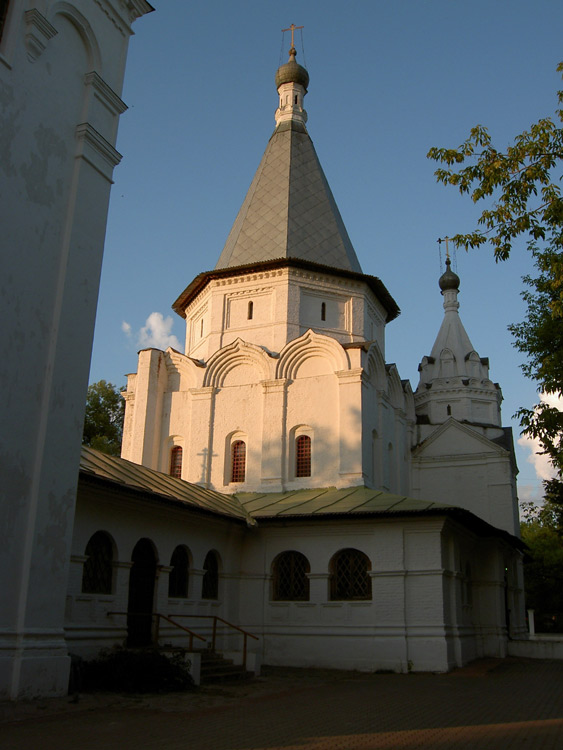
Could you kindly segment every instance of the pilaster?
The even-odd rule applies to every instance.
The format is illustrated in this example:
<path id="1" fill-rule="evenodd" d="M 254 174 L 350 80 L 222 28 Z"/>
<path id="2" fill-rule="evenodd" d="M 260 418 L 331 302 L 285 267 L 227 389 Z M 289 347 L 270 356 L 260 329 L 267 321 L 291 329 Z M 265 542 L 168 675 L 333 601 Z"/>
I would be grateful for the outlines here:
<path id="1" fill-rule="evenodd" d="M 285 457 L 287 440 L 285 412 L 286 408 L 287 378 L 268 381 L 262 381 L 264 402 L 263 406 L 262 449 L 261 483 L 263 490 L 272 492 L 277 491 L 282 491 L 284 483 L 287 479 L 287 473 Z"/>

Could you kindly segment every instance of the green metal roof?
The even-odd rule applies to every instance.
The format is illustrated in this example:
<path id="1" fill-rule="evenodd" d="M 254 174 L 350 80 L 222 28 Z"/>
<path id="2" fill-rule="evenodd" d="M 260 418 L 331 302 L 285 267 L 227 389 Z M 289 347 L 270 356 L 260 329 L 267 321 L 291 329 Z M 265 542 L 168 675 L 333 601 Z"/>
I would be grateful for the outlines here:
<path id="1" fill-rule="evenodd" d="M 248 512 L 233 495 L 226 495 L 145 467 L 121 458 L 105 454 L 86 446 L 82 446 L 80 465 L 81 476 L 89 476 L 134 492 L 143 493 L 149 497 L 145 499 L 163 500 L 204 512 L 211 513 L 245 521 L 252 525 L 256 524 Z"/>
<path id="2" fill-rule="evenodd" d="M 272 521 L 338 518 L 385 517 L 417 515 L 432 516 L 441 515 L 455 519 L 483 536 L 498 536 L 521 548 L 526 547 L 521 541 L 507 532 L 492 526 L 469 511 L 456 506 L 421 500 L 360 486 L 342 489 L 330 488 L 307 489 L 290 492 L 222 494 L 117 457 L 107 455 L 83 445 L 80 463 L 80 477 L 82 482 L 92 481 L 106 489 L 133 494 L 140 499 L 163 503 L 197 512 L 220 516 L 252 526 Z"/>
<path id="3" fill-rule="evenodd" d="M 443 510 L 454 507 L 438 503 L 421 500 L 360 486 L 343 489 L 329 488 L 301 490 L 293 492 L 269 493 L 237 493 L 236 497 L 244 508 L 256 519 L 271 517 L 296 516 L 343 515 L 390 513 L 396 514 L 434 510 Z"/>

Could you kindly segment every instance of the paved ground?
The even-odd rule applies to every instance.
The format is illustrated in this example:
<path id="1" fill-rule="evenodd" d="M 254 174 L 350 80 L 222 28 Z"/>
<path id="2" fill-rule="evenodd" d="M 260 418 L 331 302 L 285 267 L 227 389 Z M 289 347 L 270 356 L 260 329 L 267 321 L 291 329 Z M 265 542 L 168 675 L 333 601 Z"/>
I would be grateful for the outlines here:
<path id="1" fill-rule="evenodd" d="M 563 746 L 563 662 L 516 659 L 496 660 L 484 660 L 447 675 L 418 674 L 410 675 L 346 673 L 328 670 L 268 669 L 261 679 L 246 685 L 206 688 L 194 693 L 159 696 L 111 696 L 104 694 L 81 696 L 77 702 L 61 699 L 23 704 L 0 704 L 0 750 L 84 750 L 97 749 L 147 750 L 345 750 L 438 748 L 509 750 L 561 750 Z"/>

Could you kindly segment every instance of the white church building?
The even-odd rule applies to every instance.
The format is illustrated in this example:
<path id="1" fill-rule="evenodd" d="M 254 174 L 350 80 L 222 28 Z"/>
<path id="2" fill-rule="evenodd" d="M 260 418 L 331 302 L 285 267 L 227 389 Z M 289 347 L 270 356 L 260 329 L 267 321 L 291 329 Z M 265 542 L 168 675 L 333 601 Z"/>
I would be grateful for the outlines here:
<path id="1" fill-rule="evenodd" d="M 307 131 L 304 101 L 310 79 L 291 48 L 289 61 L 275 73 L 279 99 L 275 128 L 216 266 L 191 281 L 172 306 L 186 323 L 185 351 L 146 349 L 139 353 L 137 372 L 128 376 L 122 459 L 83 449 L 75 519 L 65 629 L 69 651 L 87 657 L 115 644 L 170 643 L 196 649 L 216 635 L 215 645 L 256 669 L 260 663 L 367 670 L 446 671 L 481 656 L 505 656 L 509 638 L 525 636 L 524 601 L 512 432 L 501 425 L 501 390 L 489 377 L 489 361 L 476 352 L 459 317 L 459 280 L 448 261 L 439 282 L 445 315 L 429 355 L 422 356 L 416 390 L 385 359 L 385 331 L 400 309 L 380 279 L 363 273 Z"/>

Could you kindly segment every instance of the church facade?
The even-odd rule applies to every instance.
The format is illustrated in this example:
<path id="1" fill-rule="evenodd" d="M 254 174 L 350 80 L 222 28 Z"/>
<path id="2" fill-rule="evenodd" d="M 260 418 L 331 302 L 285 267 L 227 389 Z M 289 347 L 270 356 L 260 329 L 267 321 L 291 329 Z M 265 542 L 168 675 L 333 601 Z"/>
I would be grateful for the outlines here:
<path id="1" fill-rule="evenodd" d="M 478 657 L 506 655 L 508 638 L 525 634 L 524 605 L 514 457 L 510 431 L 501 426 L 501 389 L 489 379 L 489 361 L 476 353 L 458 314 L 459 279 L 448 263 L 439 283 L 444 300 L 444 320 L 430 354 L 422 358 L 416 392 L 385 359 L 385 328 L 400 310 L 380 279 L 363 273 L 307 131 L 304 101 L 310 79 L 291 48 L 289 62 L 278 69 L 276 127 L 215 268 L 194 278 L 172 306 L 186 322 L 185 352 L 141 350 L 137 372 L 128 376 L 122 460 L 83 449 L 67 610 L 67 638 L 70 650 L 89 656 L 108 644 L 156 638 L 151 611 L 167 616 L 158 639 L 179 644 L 187 638 L 176 623 L 187 623 L 204 639 L 215 615 L 255 635 L 249 647 L 255 663 L 342 668 L 445 671 Z M 220 636 L 223 651 L 241 650 L 228 636 Z M 145 634 L 133 622 L 144 612 Z"/>

